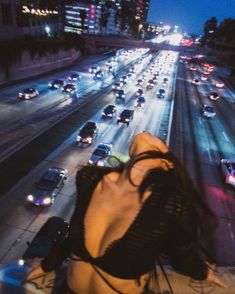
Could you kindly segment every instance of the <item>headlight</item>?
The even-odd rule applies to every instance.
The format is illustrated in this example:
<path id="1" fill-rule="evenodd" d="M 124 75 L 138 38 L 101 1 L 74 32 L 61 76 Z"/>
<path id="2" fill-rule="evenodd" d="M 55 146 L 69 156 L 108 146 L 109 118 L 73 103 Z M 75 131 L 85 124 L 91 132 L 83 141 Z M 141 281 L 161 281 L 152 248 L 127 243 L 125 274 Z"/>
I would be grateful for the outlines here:
<path id="1" fill-rule="evenodd" d="M 125 96 L 123 93 L 122 97 L 124 98 Z"/>
<path id="2" fill-rule="evenodd" d="M 89 164 L 93 164 L 93 161 L 91 160 L 88 161 Z"/>
<path id="3" fill-rule="evenodd" d="M 43 204 L 46 205 L 47 205 L 51 203 L 51 198 L 47 197 L 43 200 Z"/>
<path id="4" fill-rule="evenodd" d="M 18 262 L 19 265 L 22 266 L 24 265 L 25 261 L 23 259 L 19 259 Z"/>
<path id="5" fill-rule="evenodd" d="M 102 115 L 106 115 L 103 111 L 102 114 Z"/>
<path id="6" fill-rule="evenodd" d="M 51 87 L 52 87 L 52 83 L 47 84 Z"/>
<path id="7" fill-rule="evenodd" d="M 33 195 L 28 195 L 27 198 L 28 201 L 32 202 L 34 200 Z"/>
<path id="8" fill-rule="evenodd" d="M 81 137 L 79 136 L 77 136 L 77 141 L 80 141 L 81 139 Z"/>
<path id="9" fill-rule="evenodd" d="M 128 117 L 127 119 L 126 117 L 125 121 L 129 121 Z"/>
<path id="10" fill-rule="evenodd" d="M 21 92 L 20 91 L 19 96 L 22 96 L 24 94 Z"/>
<path id="11" fill-rule="evenodd" d="M 112 114 L 108 114 L 109 117 L 112 117 Z"/>
<path id="12" fill-rule="evenodd" d="M 100 166 L 104 166 L 104 162 L 102 161 L 98 161 L 97 165 Z"/>
<path id="13" fill-rule="evenodd" d="M 233 176 L 229 176 L 228 178 L 228 182 L 232 184 L 235 184 L 235 178 Z"/>
<path id="14" fill-rule="evenodd" d="M 87 140 L 90 144 L 92 142 L 92 138 L 90 137 L 88 137 Z"/>

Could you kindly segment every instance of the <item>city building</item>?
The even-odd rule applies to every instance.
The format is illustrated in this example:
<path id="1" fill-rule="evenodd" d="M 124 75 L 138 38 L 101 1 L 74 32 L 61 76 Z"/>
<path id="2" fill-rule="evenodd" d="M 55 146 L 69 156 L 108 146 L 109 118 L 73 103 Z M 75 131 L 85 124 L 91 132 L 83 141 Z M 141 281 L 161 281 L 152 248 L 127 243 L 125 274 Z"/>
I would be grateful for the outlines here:
<path id="1" fill-rule="evenodd" d="M 53 9 L 49 9 L 41 4 L 40 1 L 34 0 L 0 0 L 0 39 L 3 40 L 18 38 L 27 35 L 44 35 L 51 36 L 55 35 L 58 31 L 62 29 L 62 24 L 60 21 L 58 7 L 54 7 Z"/>

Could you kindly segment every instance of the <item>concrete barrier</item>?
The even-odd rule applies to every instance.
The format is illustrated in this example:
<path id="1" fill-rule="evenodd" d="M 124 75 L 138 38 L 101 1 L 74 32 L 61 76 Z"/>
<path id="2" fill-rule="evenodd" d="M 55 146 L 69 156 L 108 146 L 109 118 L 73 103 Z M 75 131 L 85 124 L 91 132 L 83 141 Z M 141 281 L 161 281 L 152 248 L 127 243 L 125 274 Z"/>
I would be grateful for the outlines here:
<path id="1" fill-rule="evenodd" d="M 73 48 L 65 51 L 61 50 L 56 53 L 49 53 L 49 52 L 42 56 L 36 54 L 32 57 L 29 51 L 24 51 L 21 56 L 19 60 L 16 64 L 12 65 L 9 70 L 9 74 L 7 76 L 3 69 L 0 68 L 0 85 L 3 85 L 22 80 L 32 77 L 38 76 L 55 70 L 58 70 L 64 67 L 71 65 L 81 56 L 81 52 Z"/>

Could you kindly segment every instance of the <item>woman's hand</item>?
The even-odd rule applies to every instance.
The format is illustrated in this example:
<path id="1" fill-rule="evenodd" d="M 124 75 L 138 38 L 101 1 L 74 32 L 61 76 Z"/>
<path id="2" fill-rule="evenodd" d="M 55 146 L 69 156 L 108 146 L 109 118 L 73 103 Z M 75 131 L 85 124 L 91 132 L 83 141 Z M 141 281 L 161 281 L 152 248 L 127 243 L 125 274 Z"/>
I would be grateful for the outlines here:
<path id="1" fill-rule="evenodd" d="M 216 265 L 215 267 L 214 263 L 213 265 L 207 263 L 208 266 L 207 279 L 209 281 L 212 283 L 213 283 L 222 288 L 227 288 L 227 286 L 220 280 L 221 279 L 217 277 L 214 272 L 215 272 Z"/>
<path id="2" fill-rule="evenodd" d="M 25 279 L 21 281 L 21 284 L 26 284 L 24 283 L 30 282 L 30 281 L 45 275 L 48 273 L 44 271 L 43 270 L 40 264 L 41 260 L 42 259 L 36 258 L 31 261 L 27 262 L 27 263 L 32 269 L 27 275 Z"/>

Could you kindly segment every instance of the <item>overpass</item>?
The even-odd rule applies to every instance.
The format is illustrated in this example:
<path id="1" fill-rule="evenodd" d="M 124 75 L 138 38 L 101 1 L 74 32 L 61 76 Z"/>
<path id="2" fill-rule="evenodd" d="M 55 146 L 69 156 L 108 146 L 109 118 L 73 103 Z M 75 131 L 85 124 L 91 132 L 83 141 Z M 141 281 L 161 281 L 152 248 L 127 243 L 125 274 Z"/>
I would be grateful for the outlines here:
<path id="1" fill-rule="evenodd" d="M 84 40 L 85 54 L 97 54 L 109 50 L 113 49 L 130 48 L 148 48 L 153 52 L 161 50 L 171 50 L 180 52 L 181 54 L 188 53 L 197 54 L 201 54 L 209 56 L 216 56 L 228 59 L 232 56 L 234 56 L 234 52 L 221 51 L 213 49 L 196 46 L 187 47 L 170 45 L 168 44 L 156 43 L 148 42 L 141 40 L 131 39 L 118 36 L 109 36 L 87 35 L 83 35 L 82 38 Z"/>

